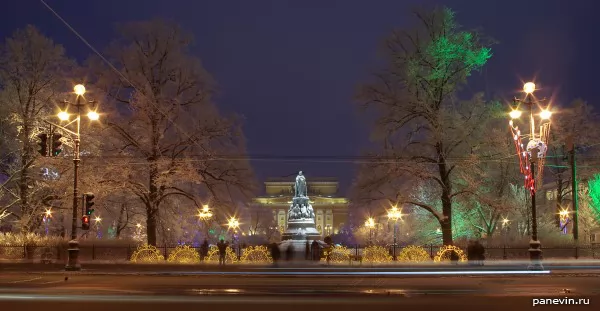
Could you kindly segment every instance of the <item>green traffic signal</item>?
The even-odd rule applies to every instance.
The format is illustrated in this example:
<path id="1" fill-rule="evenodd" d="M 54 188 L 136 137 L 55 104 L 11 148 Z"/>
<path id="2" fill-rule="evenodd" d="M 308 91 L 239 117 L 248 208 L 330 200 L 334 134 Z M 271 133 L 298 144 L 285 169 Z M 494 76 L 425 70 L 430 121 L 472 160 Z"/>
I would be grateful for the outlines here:
<path id="1" fill-rule="evenodd" d="M 62 143 L 60 140 L 62 137 L 62 135 L 57 133 L 53 133 L 52 136 L 52 146 L 51 144 L 52 150 L 52 156 L 58 156 L 62 151 Z"/>
<path id="2" fill-rule="evenodd" d="M 87 215 L 91 216 L 94 211 L 95 210 L 91 207 L 95 204 L 93 201 L 95 197 L 93 193 L 85 193 L 84 196 L 84 203 L 85 211 L 86 215 Z"/>

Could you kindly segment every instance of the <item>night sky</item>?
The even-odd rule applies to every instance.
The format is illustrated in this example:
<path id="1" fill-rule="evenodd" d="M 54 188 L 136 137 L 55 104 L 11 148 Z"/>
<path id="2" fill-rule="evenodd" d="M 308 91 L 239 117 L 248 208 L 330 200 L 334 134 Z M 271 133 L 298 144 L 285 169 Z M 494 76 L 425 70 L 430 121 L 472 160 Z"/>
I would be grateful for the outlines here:
<path id="1" fill-rule="evenodd" d="M 600 98 L 595 86 L 597 82 L 600 28 L 597 21 L 600 2 L 595 0 L 562 0 L 436 1 L 380 0 L 298 1 L 226 0 L 212 1 L 190 0 L 107 0 L 81 1 L 47 0 L 49 4 L 97 49 L 102 50 L 114 35 L 114 23 L 162 17 L 175 21 L 194 34 L 196 42 L 193 50 L 219 83 L 220 95 L 215 99 L 223 112 L 241 114 L 245 119 L 245 132 L 249 154 L 319 156 L 356 156 L 370 147 L 368 126 L 352 98 L 357 84 L 362 81 L 375 69 L 379 44 L 392 28 L 410 26 L 410 7 L 420 3 L 435 3 L 449 6 L 456 11 L 459 23 L 468 28 L 482 27 L 485 33 L 500 42 L 492 48 L 494 55 L 483 73 L 473 75 L 464 95 L 485 90 L 489 95 L 509 98 L 521 88 L 521 81 L 537 77 L 536 81 L 546 92 L 557 93 L 559 102 L 565 103 L 579 97 L 596 104 Z M 66 48 L 68 55 L 82 61 L 92 52 L 46 8 L 37 0 L 11 1 L 10 10 L 5 4 L 0 21 L 0 36 L 7 37 L 16 29 L 31 23 Z M 289 163 L 278 161 L 252 161 L 258 179 L 288 175 L 301 169 L 308 176 L 338 177 L 346 190 L 357 170 L 352 163 Z"/>

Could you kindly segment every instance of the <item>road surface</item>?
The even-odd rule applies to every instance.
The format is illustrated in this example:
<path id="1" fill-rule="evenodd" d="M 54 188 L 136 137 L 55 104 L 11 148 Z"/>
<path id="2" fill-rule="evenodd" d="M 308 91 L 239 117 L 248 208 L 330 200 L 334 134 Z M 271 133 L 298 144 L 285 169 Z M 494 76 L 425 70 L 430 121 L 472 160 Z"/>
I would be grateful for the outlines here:
<path id="1" fill-rule="evenodd" d="M 78 273 L 34 273 L 6 272 L 0 274 L 0 310 L 76 310 L 81 311 L 104 310 L 159 310 L 163 311 L 180 310 L 296 310 L 367 310 L 374 308 L 381 310 L 397 309 L 408 310 L 500 310 L 509 311 L 530 309 L 533 305 L 533 299 L 556 299 L 573 298 L 575 302 L 584 303 L 578 299 L 589 299 L 589 305 L 557 305 L 551 306 L 537 305 L 535 309 L 588 310 L 600 310 L 600 278 L 596 275 L 555 275 L 487 276 L 405 277 L 389 276 L 379 277 L 375 276 L 287 275 L 208 275 L 204 274 L 168 275 L 106 275 Z"/>

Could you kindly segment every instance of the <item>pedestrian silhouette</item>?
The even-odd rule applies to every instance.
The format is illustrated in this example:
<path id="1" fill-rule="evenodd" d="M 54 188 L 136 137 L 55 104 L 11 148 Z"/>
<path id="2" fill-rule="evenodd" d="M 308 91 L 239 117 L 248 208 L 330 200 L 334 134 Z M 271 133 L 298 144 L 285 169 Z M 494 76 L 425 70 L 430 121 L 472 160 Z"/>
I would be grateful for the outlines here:
<path id="1" fill-rule="evenodd" d="M 217 243 L 217 247 L 219 252 L 219 265 L 225 265 L 226 256 L 226 252 L 228 245 L 229 244 L 225 242 L 224 239 L 221 239 L 219 243 Z"/>
<path id="2" fill-rule="evenodd" d="M 281 253 L 280 255 L 280 252 L 279 245 L 276 243 L 272 243 L 270 246 L 271 258 L 272 256 L 274 266 L 277 266 L 277 262 L 279 261 Z"/>
<path id="3" fill-rule="evenodd" d="M 201 260 L 205 260 L 206 256 L 207 257 L 209 249 L 209 244 L 207 240 L 208 239 L 204 239 L 203 243 L 201 245 L 200 250 Z"/>
<path id="4" fill-rule="evenodd" d="M 287 261 L 291 261 L 293 259 L 294 249 L 293 245 L 290 244 L 286 250 L 286 259 Z"/>

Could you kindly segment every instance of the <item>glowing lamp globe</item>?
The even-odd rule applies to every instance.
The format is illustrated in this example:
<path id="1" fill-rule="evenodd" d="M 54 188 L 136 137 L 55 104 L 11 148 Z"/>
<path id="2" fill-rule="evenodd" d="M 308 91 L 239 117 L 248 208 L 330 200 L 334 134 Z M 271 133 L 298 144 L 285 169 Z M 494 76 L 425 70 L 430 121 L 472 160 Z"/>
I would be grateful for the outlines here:
<path id="1" fill-rule="evenodd" d="M 78 84 L 74 86 L 74 93 L 79 96 L 80 96 L 84 95 L 86 91 L 85 86 L 81 84 Z"/>
<path id="2" fill-rule="evenodd" d="M 520 117 L 522 113 L 521 111 L 517 110 L 512 110 L 509 114 L 509 115 L 511 119 L 516 119 Z"/>
<path id="3" fill-rule="evenodd" d="M 69 120 L 70 115 L 65 111 L 60 111 L 62 112 L 59 112 L 57 116 L 58 116 L 58 117 L 61 121 L 65 121 Z"/>
<path id="4" fill-rule="evenodd" d="M 544 110 L 540 113 L 540 115 L 541 119 L 545 120 L 549 120 L 551 118 L 552 112 L 546 109 Z"/>
<path id="5" fill-rule="evenodd" d="M 99 119 L 99 114 L 97 112 L 93 111 L 89 111 L 87 115 L 89 119 L 95 121 Z"/>
<path id="6" fill-rule="evenodd" d="M 532 82 L 528 82 L 524 84 L 523 90 L 526 94 L 530 94 L 534 92 L 536 87 L 534 83 Z"/>

